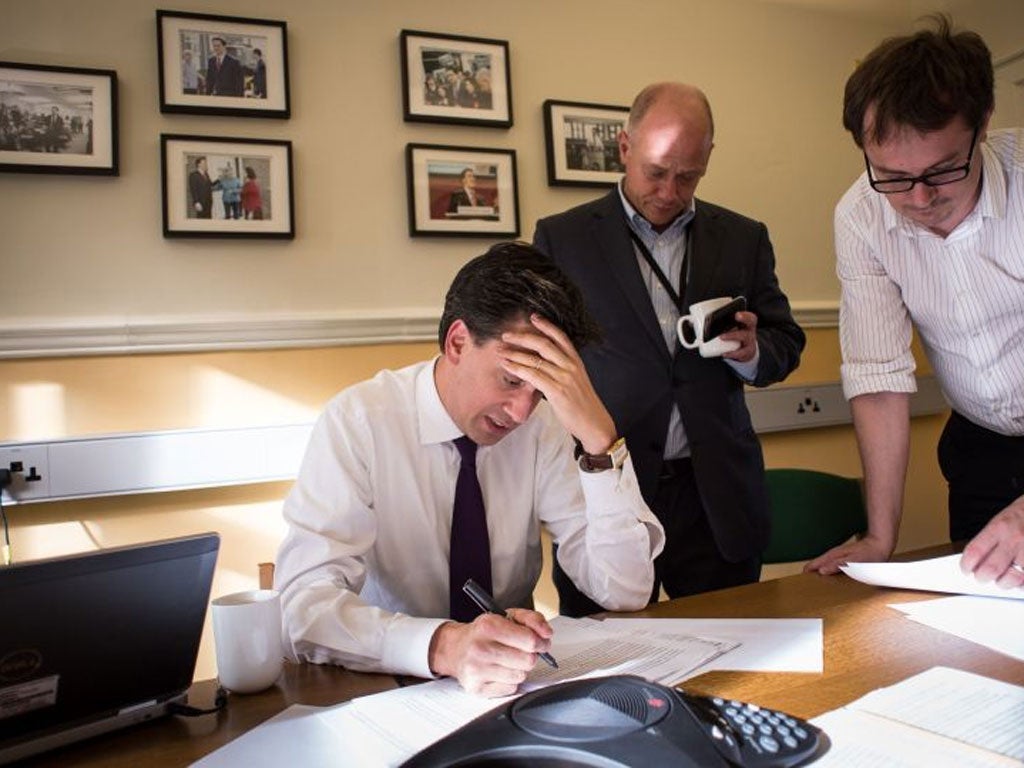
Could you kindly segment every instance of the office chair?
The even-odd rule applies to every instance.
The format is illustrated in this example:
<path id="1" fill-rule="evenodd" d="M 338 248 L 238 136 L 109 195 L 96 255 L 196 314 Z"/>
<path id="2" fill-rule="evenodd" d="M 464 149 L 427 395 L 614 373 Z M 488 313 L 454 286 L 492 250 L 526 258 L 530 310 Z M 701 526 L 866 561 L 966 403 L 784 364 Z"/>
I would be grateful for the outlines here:
<path id="1" fill-rule="evenodd" d="M 809 560 L 856 535 L 862 535 L 868 527 L 860 479 L 803 469 L 772 469 L 765 471 L 772 514 L 772 531 L 770 541 L 762 557 L 765 564 Z"/>

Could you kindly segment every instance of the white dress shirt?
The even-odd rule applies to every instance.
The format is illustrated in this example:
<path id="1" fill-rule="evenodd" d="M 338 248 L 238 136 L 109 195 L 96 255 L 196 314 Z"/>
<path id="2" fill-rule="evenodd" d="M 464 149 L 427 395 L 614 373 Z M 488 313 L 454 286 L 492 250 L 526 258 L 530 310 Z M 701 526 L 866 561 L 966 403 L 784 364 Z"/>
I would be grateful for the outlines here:
<path id="1" fill-rule="evenodd" d="M 915 392 L 914 362 L 910 347 L 913 321 L 944 392 L 953 409 L 980 426 L 1005 435 L 1024 436 L 1024 129 L 991 131 L 979 148 L 983 167 L 980 197 L 973 211 L 944 239 L 897 213 L 882 195 L 871 189 L 864 173 L 842 198 L 835 211 L 836 268 L 841 281 L 840 336 L 843 357 L 842 378 L 846 398 L 873 392 Z"/>
<path id="2" fill-rule="evenodd" d="M 336 395 L 316 423 L 296 483 L 283 505 L 289 530 L 276 559 L 275 581 L 282 594 L 286 648 L 291 659 L 340 664 L 352 669 L 431 676 L 427 658 L 430 639 L 448 615 L 450 525 L 460 456 L 451 441 L 462 434 L 439 399 L 433 375 L 435 361 L 427 361 L 395 371 L 385 371 Z M 487 511 L 494 597 L 501 607 L 529 606 L 542 567 L 541 525 L 545 525 L 558 545 L 560 565 L 586 594 L 609 609 L 634 610 L 647 605 L 653 582 L 653 559 L 663 548 L 664 530 L 642 500 L 630 460 L 621 470 L 581 473 L 574 460 L 572 440 L 543 400 L 529 419 L 493 446 L 479 446 L 476 462 Z"/>
<path id="3" fill-rule="evenodd" d="M 617 187 L 629 226 L 649 250 L 655 262 L 676 290 L 685 298 L 685 287 L 690 275 L 681 275 L 688 245 L 689 226 L 695 215 L 697 199 L 692 199 L 689 208 L 680 215 L 660 234 L 627 200 L 621 182 Z M 679 309 L 635 244 L 634 244 L 639 270 L 650 295 L 656 317 L 670 355 L 675 355 L 678 345 L 677 324 L 680 316 Z M 664 458 L 668 460 L 687 457 L 691 454 L 688 439 L 678 407 L 673 404 L 665 444 Z M 760 351 L 756 349 L 754 358 L 745 362 L 722 358 L 744 381 L 750 383 L 756 378 Z"/>

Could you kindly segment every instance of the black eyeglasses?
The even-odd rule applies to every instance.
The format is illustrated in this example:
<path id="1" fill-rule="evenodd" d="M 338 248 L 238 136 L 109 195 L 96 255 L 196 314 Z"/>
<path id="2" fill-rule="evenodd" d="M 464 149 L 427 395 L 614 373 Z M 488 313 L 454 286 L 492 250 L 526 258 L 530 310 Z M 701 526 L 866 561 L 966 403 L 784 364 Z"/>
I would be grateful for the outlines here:
<path id="1" fill-rule="evenodd" d="M 970 174 L 971 161 L 979 129 L 974 129 L 966 164 L 961 166 L 932 172 L 915 177 L 904 177 L 878 180 L 873 177 L 871 166 L 866 154 L 864 153 L 865 164 L 867 169 L 869 183 L 875 191 L 884 194 L 900 193 L 909 191 L 919 182 L 931 187 L 944 185 L 960 181 L 966 178 Z"/>

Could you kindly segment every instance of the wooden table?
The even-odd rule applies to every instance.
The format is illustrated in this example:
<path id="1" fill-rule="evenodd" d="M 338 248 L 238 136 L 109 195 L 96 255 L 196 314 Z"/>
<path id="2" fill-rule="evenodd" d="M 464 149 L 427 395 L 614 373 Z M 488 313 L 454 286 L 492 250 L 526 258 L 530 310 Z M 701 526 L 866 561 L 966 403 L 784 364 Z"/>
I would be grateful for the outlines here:
<path id="1" fill-rule="evenodd" d="M 875 588 L 841 576 L 798 575 L 662 603 L 632 615 L 646 617 L 743 618 L 824 618 L 824 674 L 713 671 L 686 682 L 687 690 L 750 701 L 807 718 L 835 709 L 878 687 L 890 685 L 938 664 L 953 667 L 1024 686 L 1024 664 L 1007 656 L 918 623 L 887 606 L 892 603 L 935 598 L 936 594 Z M 226 711 L 194 718 L 170 717 L 56 751 L 25 764 L 33 766 L 142 766 L 148 768 L 188 765 L 293 704 L 328 705 L 398 686 L 394 677 L 353 673 L 339 668 L 288 664 L 280 681 L 268 691 L 255 695 L 230 697 Z M 193 704 L 208 706 L 215 688 L 211 680 L 195 684 L 190 694 Z M 950 552 L 949 546 L 912 553 L 918 557 L 929 557 Z"/>

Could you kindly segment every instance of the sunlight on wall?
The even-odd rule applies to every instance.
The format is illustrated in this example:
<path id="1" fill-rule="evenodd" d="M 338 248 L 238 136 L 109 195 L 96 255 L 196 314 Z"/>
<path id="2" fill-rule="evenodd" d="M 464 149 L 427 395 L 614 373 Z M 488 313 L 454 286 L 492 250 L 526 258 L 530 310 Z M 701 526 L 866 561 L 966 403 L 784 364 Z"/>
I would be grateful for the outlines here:
<path id="1" fill-rule="evenodd" d="M 55 383 L 41 381 L 15 384 L 9 387 L 9 406 L 8 421 L 10 425 L 10 433 L 7 437 L 12 440 L 36 440 L 55 437 L 64 437 L 67 433 L 67 424 L 65 404 L 65 390 L 63 386 Z"/>
<path id="2" fill-rule="evenodd" d="M 23 525 L 17 528 L 17 536 L 13 541 L 12 554 L 16 562 L 22 560 L 48 558 L 93 551 L 102 547 L 104 542 L 97 541 L 87 523 L 83 521 L 68 521 Z"/>
<path id="3" fill-rule="evenodd" d="M 310 406 L 241 377 L 227 373 L 220 369 L 206 365 L 196 367 L 191 374 L 189 401 L 195 403 L 194 417 L 202 424 L 216 424 L 220 426 L 245 426 L 312 422 L 319 412 Z"/>

